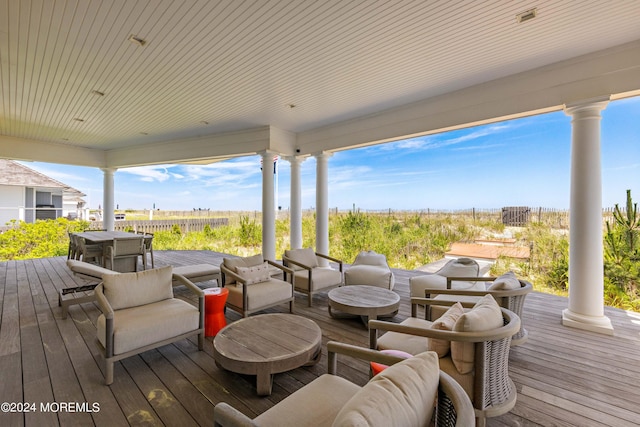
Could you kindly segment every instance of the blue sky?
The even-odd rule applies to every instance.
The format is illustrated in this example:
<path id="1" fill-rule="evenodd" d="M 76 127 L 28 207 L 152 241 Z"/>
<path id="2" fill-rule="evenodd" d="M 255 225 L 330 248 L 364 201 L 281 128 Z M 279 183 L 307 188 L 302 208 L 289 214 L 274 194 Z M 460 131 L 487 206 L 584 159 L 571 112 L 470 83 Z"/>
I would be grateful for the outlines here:
<path id="1" fill-rule="evenodd" d="M 329 204 L 331 208 L 349 209 L 355 206 L 362 209 L 402 209 L 413 210 L 436 209 L 498 208 L 506 206 L 527 206 L 565 209 L 569 207 L 569 186 L 571 130 L 570 117 L 561 112 L 547 114 L 335 153 L 329 160 Z M 115 177 L 115 202 L 120 209 L 190 210 L 194 208 L 217 210 L 261 210 L 261 182 L 260 157 L 256 155 L 203 166 L 179 165 L 162 165 L 117 170 Z M 611 207 L 616 203 L 625 204 L 626 189 L 631 189 L 635 200 L 640 202 L 640 97 L 611 102 L 602 113 L 602 162 L 603 206 Z M 95 208 L 102 204 L 102 173 L 99 169 L 33 162 L 26 165 L 86 193 L 89 206 Z M 315 159 L 311 157 L 302 163 L 302 208 L 306 209 L 315 207 Z M 277 205 L 285 209 L 289 208 L 290 170 L 288 161 L 278 160 Z"/>

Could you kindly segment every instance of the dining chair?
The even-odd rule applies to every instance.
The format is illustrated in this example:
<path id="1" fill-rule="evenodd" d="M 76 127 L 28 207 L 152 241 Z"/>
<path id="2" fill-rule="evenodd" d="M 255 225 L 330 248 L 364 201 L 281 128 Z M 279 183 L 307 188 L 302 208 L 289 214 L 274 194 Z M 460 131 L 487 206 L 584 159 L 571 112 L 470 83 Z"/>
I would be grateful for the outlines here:
<path id="1" fill-rule="evenodd" d="M 137 234 L 142 235 L 144 239 L 144 244 L 145 254 L 143 257 L 143 265 L 144 269 L 147 269 L 147 254 L 151 255 L 150 256 L 151 264 L 151 268 L 155 268 L 154 262 L 153 247 L 153 237 L 154 237 L 153 233 L 141 231 L 138 231 Z"/>
<path id="2" fill-rule="evenodd" d="M 115 270 L 123 267 L 116 267 L 116 260 L 124 260 L 126 259 L 133 260 L 134 266 L 132 271 L 138 271 L 138 256 L 145 258 L 144 237 L 135 235 L 131 237 L 119 238 L 114 238 L 112 246 L 107 246 L 105 252 L 105 263 L 105 267 Z M 146 263 L 144 263 L 143 268 L 146 268 Z M 109 264 L 106 263 L 109 260 Z"/>

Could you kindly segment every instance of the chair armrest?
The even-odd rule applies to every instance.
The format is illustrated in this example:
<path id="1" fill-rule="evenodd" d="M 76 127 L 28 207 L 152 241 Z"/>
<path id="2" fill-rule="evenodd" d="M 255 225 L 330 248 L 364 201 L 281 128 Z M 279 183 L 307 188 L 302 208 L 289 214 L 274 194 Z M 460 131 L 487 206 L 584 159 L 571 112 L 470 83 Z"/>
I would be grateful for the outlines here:
<path id="1" fill-rule="evenodd" d="M 475 425 L 475 410 L 468 395 L 459 383 L 446 373 L 440 370 L 439 392 L 438 395 L 437 426 L 445 425 L 446 426 L 458 426 L 462 427 Z M 455 425 L 454 421 L 455 416 Z"/>
<path id="2" fill-rule="evenodd" d="M 198 287 L 192 282 L 181 274 L 173 273 L 172 276 L 172 280 L 180 282 L 180 284 L 185 285 L 188 289 L 199 297 L 204 297 L 204 291 Z"/>
<path id="3" fill-rule="evenodd" d="M 286 273 L 292 275 L 294 274 L 294 270 L 290 268 L 271 260 L 266 260 L 267 263 L 279 269 L 284 271 Z"/>
<path id="4" fill-rule="evenodd" d="M 257 427 L 253 420 L 248 417 L 233 407 L 224 402 L 220 402 L 214 406 L 214 427 Z"/>
<path id="5" fill-rule="evenodd" d="M 343 261 L 339 259 L 332 257 L 331 256 L 315 252 L 316 256 L 318 256 L 334 262 L 339 264 L 339 271 L 343 272 Z"/>
<path id="6" fill-rule="evenodd" d="M 312 271 L 312 267 L 311 267 L 285 256 L 283 256 L 283 263 L 290 263 L 310 271 L 311 269 Z"/>
<path id="7" fill-rule="evenodd" d="M 103 283 L 101 283 L 94 289 L 94 294 L 99 305 L 105 317 L 105 357 L 112 357 L 114 353 L 113 340 L 114 342 L 114 311 L 105 296 L 103 290 Z"/>
<path id="8" fill-rule="evenodd" d="M 405 359 L 404 358 L 384 353 L 374 349 L 369 349 L 345 343 L 331 341 L 327 343 L 328 359 L 328 373 L 335 375 L 337 374 L 337 355 L 342 354 L 350 357 L 372 362 L 381 363 L 387 365 L 392 365 L 401 361 Z"/>
<path id="9" fill-rule="evenodd" d="M 427 310 L 425 310 L 425 319 L 427 319 L 429 312 L 428 308 L 432 305 L 445 306 L 450 306 L 454 305 L 457 301 L 436 300 L 428 297 L 424 298 L 418 297 L 411 297 L 410 300 L 412 316 L 415 317 L 417 312 L 416 307 L 419 305 L 423 305 L 427 307 Z M 460 301 L 460 304 L 465 308 L 472 308 L 476 304 L 471 302 Z M 437 293 L 457 294 L 455 291 L 445 290 L 441 290 Z M 436 292 L 427 289 L 426 293 L 429 295 Z M 481 291 L 480 295 L 483 295 L 487 292 L 483 293 Z"/>
<path id="10" fill-rule="evenodd" d="M 98 304 L 106 319 L 113 319 L 114 311 L 104 294 L 103 284 L 102 282 L 94 289 L 94 293 Z"/>
<path id="11" fill-rule="evenodd" d="M 481 296 L 491 293 L 491 294 L 498 295 L 505 297 L 520 295 L 528 293 L 533 290 L 531 283 L 523 280 L 519 280 L 521 287 L 517 289 L 501 290 L 491 290 L 487 289 L 483 291 L 479 291 L 462 289 L 451 289 L 451 282 L 456 281 L 477 281 L 488 282 L 495 281 L 498 277 L 447 277 L 447 290 L 439 289 L 429 289 L 429 294 L 449 294 L 458 295 Z"/>
<path id="12" fill-rule="evenodd" d="M 377 340 L 378 330 L 383 331 L 403 333 L 422 337 L 439 339 L 448 341 L 469 342 L 475 342 L 494 341 L 513 336 L 520 330 L 520 318 L 513 312 L 501 307 L 504 321 L 504 326 L 486 331 L 468 332 L 461 332 L 409 326 L 395 323 L 377 320 L 369 320 L 370 342 L 370 348 L 374 349 L 377 348 Z"/>
<path id="13" fill-rule="evenodd" d="M 246 285 L 246 279 L 243 278 L 228 268 L 223 264 L 220 265 L 221 273 L 225 276 L 229 276 L 235 281 L 243 285 Z"/>
<path id="14" fill-rule="evenodd" d="M 179 274 L 173 273 L 172 276 L 172 280 L 176 280 L 183 285 L 189 290 L 198 296 L 198 310 L 200 314 L 200 318 L 199 325 L 201 328 L 204 327 L 204 314 L 205 310 L 204 301 L 204 291 L 196 286 L 196 285 L 184 276 Z"/>
<path id="15" fill-rule="evenodd" d="M 290 280 L 289 283 L 293 286 L 291 287 L 295 288 L 295 277 L 294 270 L 276 262 L 271 260 L 265 260 L 269 263 L 268 264 L 273 266 L 283 271 L 285 280 L 286 281 L 287 274 L 289 278 L 290 276 Z"/>

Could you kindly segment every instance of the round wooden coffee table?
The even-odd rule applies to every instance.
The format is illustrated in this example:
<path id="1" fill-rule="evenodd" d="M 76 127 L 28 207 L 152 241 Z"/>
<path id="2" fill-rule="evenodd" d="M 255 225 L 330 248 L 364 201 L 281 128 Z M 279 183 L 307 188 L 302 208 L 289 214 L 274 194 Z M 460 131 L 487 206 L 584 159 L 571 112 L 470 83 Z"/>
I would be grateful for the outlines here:
<path id="1" fill-rule="evenodd" d="M 227 370 L 238 373 L 257 376 L 256 382 L 257 394 L 262 395 L 271 395 L 273 374 L 288 371 L 304 365 L 311 365 L 319 362 L 321 354 L 322 332 L 318 325 L 311 320 L 297 315 L 276 313 L 251 316 L 229 324 L 217 334 L 213 341 L 214 359 L 219 366 Z"/>
<path id="2" fill-rule="evenodd" d="M 339 317 L 331 310 L 337 310 L 344 313 L 360 316 L 367 326 L 369 318 L 375 320 L 379 316 L 395 313 L 399 309 L 400 301 L 399 295 L 394 292 L 384 288 L 374 286 L 360 285 L 353 285 L 349 286 L 344 286 L 330 290 L 328 294 L 328 306 L 329 314 L 333 317 Z"/>

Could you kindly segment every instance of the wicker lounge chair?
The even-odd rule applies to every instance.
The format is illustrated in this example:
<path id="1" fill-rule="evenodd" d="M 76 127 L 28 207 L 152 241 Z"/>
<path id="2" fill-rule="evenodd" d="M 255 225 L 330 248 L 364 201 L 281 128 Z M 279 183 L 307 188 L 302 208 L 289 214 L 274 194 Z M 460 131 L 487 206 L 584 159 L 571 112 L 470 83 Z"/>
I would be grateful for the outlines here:
<path id="1" fill-rule="evenodd" d="M 327 345 L 329 356 L 328 373 L 319 377 L 255 418 L 251 419 L 226 403 L 218 403 L 214 410 L 214 425 L 218 427 L 267 426 L 310 426 L 319 427 L 337 425 L 407 426 L 417 425 L 452 426 L 465 427 L 473 425 L 473 408 L 464 391 L 452 378 L 438 369 L 438 357 L 432 352 L 426 352 L 409 359 L 402 359 L 371 350 L 329 341 Z M 336 374 L 338 353 L 367 360 L 390 364 L 395 364 L 376 376 L 361 388 Z"/>
<path id="2" fill-rule="evenodd" d="M 508 363 L 511 337 L 520 330 L 520 318 L 514 313 L 498 306 L 494 299 L 489 305 L 486 300 L 493 298 L 487 295 L 482 304 L 483 308 L 490 307 L 492 319 L 488 323 L 484 318 L 478 322 L 478 312 L 474 313 L 476 322 L 462 321 L 463 308 L 459 307 L 460 313 L 453 326 L 449 324 L 447 329 L 445 321 L 433 322 L 411 317 L 399 324 L 376 320 L 369 321 L 371 348 L 382 350 L 399 350 L 413 355 L 432 349 L 438 351 L 440 358 L 440 369 L 452 376 L 463 387 L 470 397 L 475 409 L 478 426 L 485 426 L 486 418 L 503 414 L 511 410 L 516 402 L 516 387 L 508 375 Z M 432 304 L 433 300 L 412 298 L 412 304 Z M 389 331 L 379 338 L 378 338 L 378 331 Z M 474 315 L 467 314 L 465 319 L 474 319 Z M 492 322 L 496 323 L 490 328 L 484 328 Z"/>

